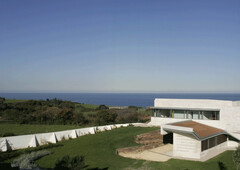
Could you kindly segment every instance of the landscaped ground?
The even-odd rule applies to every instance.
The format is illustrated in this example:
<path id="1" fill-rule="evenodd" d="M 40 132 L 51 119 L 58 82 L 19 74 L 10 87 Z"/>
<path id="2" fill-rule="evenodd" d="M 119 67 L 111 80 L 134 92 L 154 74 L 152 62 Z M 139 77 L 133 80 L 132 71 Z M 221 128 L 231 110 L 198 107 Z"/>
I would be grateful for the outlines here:
<path id="1" fill-rule="evenodd" d="M 166 162 L 154 162 L 139 160 L 125 158 L 120 156 L 116 154 L 116 149 L 126 147 L 134 146 L 138 145 L 134 142 L 134 137 L 139 134 L 144 133 L 158 129 L 154 127 L 150 128 L 136 127 L 129 127 L 125 128 L 121 128 L 92 135 L 83 136 L 73 140 L 69 140 L 57 143 L 63 146 L 47 149 L 54 153 L 37 161 L 39 165 L 45 168 L 53 168 L 56 160 L 60 158 L 65 155 L 75 156 L 76 155 L 83 155 L 85 158 L 85 163 L 90 166 L 87 168 L 97 168 L 120 169 L 136 169 L 140 168 L 145 169 L 165 169 L 169 170 L 174 169 L 203 169 L 201 170 L 210 169 L 219 169 L 219 165 L 224 166 L 228 169 L 234 169 L 232 159 L 232 155 L 233 151 L 228 151 L 208 161 L 204 162 L 196 162 L 192 161 L 176 160 L 172 159 Z"/>

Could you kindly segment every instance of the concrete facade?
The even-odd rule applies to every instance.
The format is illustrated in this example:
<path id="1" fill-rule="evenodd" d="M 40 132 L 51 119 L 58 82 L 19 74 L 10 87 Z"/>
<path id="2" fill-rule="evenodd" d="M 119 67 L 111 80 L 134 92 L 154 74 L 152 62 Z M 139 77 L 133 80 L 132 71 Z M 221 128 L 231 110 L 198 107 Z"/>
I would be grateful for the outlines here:
<path id="1" fill-rule="evenodd" d="M 200 159 L 201 147 L 201 142 L 197 140 L 192 135 L 179 133 L 174 133 L 173 136 L 173 156 L 176 157 L 189 157 L 197 159 Z"/>
<path id="2" fill-rule="evenodd" d="M 157 109 L 162 110 L 164 115 L 164 108 L 169 110 L 173 109 L 178 110 L 196 110 L 217 111 L 219 114 L 219 120 L 198 119 L 193 117 L 189 118 L 176 118 L 175 116 L 169 117 L 162 117 L 157 114 L 151 117 L 151 122 L 148 124 L 161 126 L 161 134 L 164 135 L 170 132 L 168 129 L 171 129 L 173 134 L 173 157 L 179 157 L 198 160 L 204 159 L 204 160 L 213 155 L 220 153 L 224 150 L 232 149 L 238 146 L 238 142 L 235 142 L 240 139 L 240 101 L 209 100 L 199 99 L 154 99 L 154 107 L 151 108 L 156 111 Z M 171 126 L 172 123 L 181 122 L 190 120 L 206 125 L 224 130 L 226 134 L 230 135 L 237 140 L 233 141 L 229 140 L 225 142 L 206 150 L 201 151 L 201 140 L 196 138 L 193 134 L 192 136 L 193 128 L 175 127 Z"/>
<path id="3" fill-rule="evenodd" d="M 226 130 L 228 132 L 240 140 L 240 124 L 239 126 L 240 118 L 240 101 L 233 101 L 215 100 L 193 99 L 155 99 L 154 102 L 154 107 L 159 108 L 165 108 L 186 109 L 198 109 L 215 110 L 219 110 L 219 116 L 220 116 L 219 120 L 207 120 L 191 119 L 193 120 L 199 123 L 200 123 L 218 128 Z M 188 119 L 168 118 L 156 117 L 151 117 L 151 122 L 150 124 L 154 125 L 158 125 L 160 126 L 165 124 L 177 122 L 181 121 L 190 120 Z"/>

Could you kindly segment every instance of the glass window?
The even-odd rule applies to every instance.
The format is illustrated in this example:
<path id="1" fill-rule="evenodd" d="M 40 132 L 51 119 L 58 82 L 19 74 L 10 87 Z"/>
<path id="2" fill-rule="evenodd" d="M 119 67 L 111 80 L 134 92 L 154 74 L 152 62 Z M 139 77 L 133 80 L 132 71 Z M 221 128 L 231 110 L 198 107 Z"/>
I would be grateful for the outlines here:
<path id="1" fill-rule="evenodd" d="M 165 109 L 154 109 L 153 114 L 154 117 L 170 118 L 185 119 L 194 119 L 199 120 L 197 119 L 208 120 L 219 120 L 220 117 L 219 112 L 220 111 L 208 111 L 190 110 L 183 110 Z"/>
<path id="2" fill-rule="evenodd" d="M 203 151 L 209 149 L 222 143 L 226 141 L 227 141 L 227 136 L 225 135 L 218 135 L 220 136 L 213 137 L 209 139 L 207 139 L 201 142 L 201 150 Z"/>
<path id="3" fill-rule="evenodd" d="M 173 112 L 174 118 L 179 118 L 184 119 L 185 117 L 184 110 L 174 110 Z"/>
<path id="4" fill-rule="evenodd" d="M 219 120 L 219 111 L 204 111 L 203 114 L 203 119 L 206 120 Z"/>

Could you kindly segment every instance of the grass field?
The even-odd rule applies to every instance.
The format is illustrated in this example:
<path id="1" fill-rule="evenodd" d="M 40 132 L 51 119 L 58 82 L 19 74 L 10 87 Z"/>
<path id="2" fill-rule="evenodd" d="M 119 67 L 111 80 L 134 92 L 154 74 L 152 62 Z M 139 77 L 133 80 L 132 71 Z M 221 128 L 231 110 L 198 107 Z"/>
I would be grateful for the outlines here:
<path id="1" fill-rule="evenodd" d="M 212 159 L 205 162 L 198 162 L 192 161 L 178 160 L 172 159 L 164 163 L 139 160 L 129 159 L 118 156 L 115 152 L 117 148 L 134 146 L 137 145 L 134 141 L 134 136 L 143 133 L 157 129 L 157 128 L 126 127 L 128 128 L 122 128 L 93 135 L 84 136 L 74 140 L 62 141 L 63 147 L 48 149 L 54 153 L 37 161 L 39 165 L 45 168 L 53 168 L 55 161 L 65 155 L 75 156 L 76 155 L 83 155 L 85 158 L 85 163 L 90 166 L 87 168 L 101 168 L 118 169 L 131 168 L 136 169 L 140 168 L 151 169 L 165 169 L 169 170 L 182 169 L 192 169 L 196 170 L 199 169 L 203 170 L 210 169 L 219 169 L 219 161 L 228 169 L 234 169 L 232 159 L 232 155 L 233 151 L 228 151 Z"/>
<path id="2" fill-rule="evenodd" d="M 29 124 L 16 124 L 4 123 L 0 123 L 0 136 L 4 136 L 4 134 L 8 136 L 7 134 L 10 134 L 11 137 L 12 134 L 15 135 L 31 134 L 36 133 L 42 133 L 58 131 L 74 129 L 81 128 L 81 126 L 73 125 L 43 125 L 33 124 L 35 125 Z"/>
<path id="3" fill-rule="evenodd" d="M 80 155 L 84 156 L 86 165 L 88 165 L 87 169 L 91 169 L 98 168 L 100 169 L 107 168 L 110 170 L 123 169 L 129 168 L 134 169 L 147 169 L 180 170 L 203 170 L 212 169 L 210 170 L 220 169 L 219 164 L 223 165 L 228 170 L 234 169 L 232 158 L 233 151 L 228 151 L 221 154 L 216 157 L 205 162 L 201 162 L 181 160 L 172 159 L 166 162 L 154 162 L 139 160 L 130 159 L 119 156 L 115 152 L 117 148 L 128 147 L 138 145 L 134 142 L 134 138 L 136 135 L 158 129 L 159 128 L 154 127 L 150 128 L 134 127 L 128 127 L 124 128 L 121 128 L 92 135 L 83 136 L 76 139 L 63 141 L 53 145 L 54 147 L 56 144 L 56 147 L 48 148 L 47 145 L 41 146 L 52 152 L 52 154 L 43 158 L 39 159 L 36 163 L 42 167 L 49 169 L 54 168 L 56 160 L 57 160 L 65 155 L 73 156 Z M 19 154 L 30 150 L 39 149 L 39 147 L 24 150 L 20 150 L 7 153 L 1 153 L 0 157 L 5 158 L 4 161 L 0 161 L 0 166 L 11 162 L 14 158 L 14 156 L 18 156 Z M 12 158 L 7 160 L 6 158 Z"/>

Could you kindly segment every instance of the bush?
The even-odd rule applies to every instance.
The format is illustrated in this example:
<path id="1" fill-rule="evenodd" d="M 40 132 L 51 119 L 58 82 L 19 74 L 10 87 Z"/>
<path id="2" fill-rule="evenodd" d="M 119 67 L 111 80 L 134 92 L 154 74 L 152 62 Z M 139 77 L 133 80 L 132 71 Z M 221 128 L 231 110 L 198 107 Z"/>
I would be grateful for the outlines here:
<path id="1" fill-rule="evenodd" d="M 236 168 L 236 170 L 238 170 L 240 166 L 240 144 L 238 144 L 238 147 L 237 147 L 235 152 L 233 154 L 233 161 Z"/>
<path id="2" fill-rule="evenodd" d="M 107 123 L 111 123 L 115 122 L 116 116 L 117 118 L 117 114 L 113 111 L 109 110 L 102 110 L 97 113 L 96 121 L 98 125 L 106 124 Z"/>
<path id="3" fill-rule="evenodd" d="M 80 170 L 85 168 L 86 167 L 84 161 L 84 157 L 82 156 L 78 156 L 72 157 L 72 158 L 67 155 L 66 155 L 56 162 L 55 167 L 54 169 L 59 170 L 59 169 L 62 170 Z"/>
<path id="4" fill-rule="evenodd" d="M 30 169 L 37 168 L 37 165 L 34 164 L 34 161 L 42 157 L 50 154 L 52 152 L 45 150 L 42 151 L 32 152 L 29 154 L 24 154 L 22 155 L 18 158 L 14 160 L 11 164 L 12 167 L 19 167 L 19 169 Z"/>
<path id="5" fill-rule="evenodd" d="M 74 123 L 78 125 L 82 125 L 87 123 L 87 121 L 84 115 L 82 114 L 84 113 L 82 113 L 78 111 L 79 112 L 75 112 L 73 117 L 74 121 Z"/>
<path id="6" fill-rule="evenodd" d="M 100 106 L 96 109 L 101 110 L 105 110 L 110 108 L 105 105 L 98 105 Z"/>

